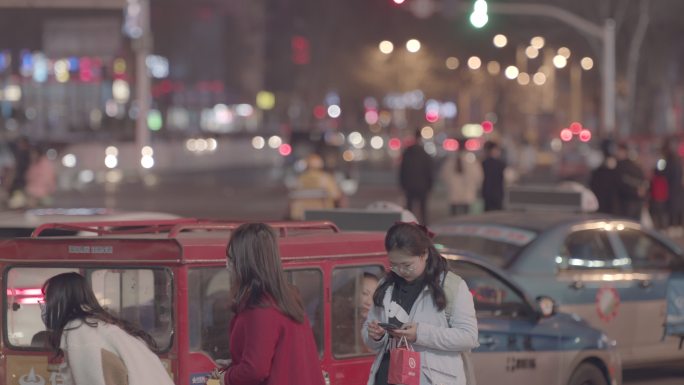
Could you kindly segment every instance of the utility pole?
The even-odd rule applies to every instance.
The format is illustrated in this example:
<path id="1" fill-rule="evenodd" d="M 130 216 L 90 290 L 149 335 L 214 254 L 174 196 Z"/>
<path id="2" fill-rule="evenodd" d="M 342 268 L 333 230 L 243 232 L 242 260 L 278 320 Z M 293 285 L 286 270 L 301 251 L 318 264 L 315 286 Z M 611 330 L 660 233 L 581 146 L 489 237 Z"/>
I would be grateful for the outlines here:
<path id="1" fill-rule="evenodd" d="M 615 132 L 616 110 L 616 74 L 615 21 L 607 18 L 602 25 L 596 24 L 566 10 L 552 5 L 535 4 L 492 3 L 484 6 L 485 12 L 512 15 L 541 16 L 555 18 L 599 40 L 602 44 L 603 51 L 602 56 L 602 112 L 603 134 L 611 135 Z M 475 5 L 482 0 L 477 0 Z M 475 8 L 474 13 L 479 11 Z"/>
<path id="2" fill-rule="evenodd" d="M 133 39 L 133 48 L 135 53 L 136 73 L 136 91 L 137 111 L 135 131 L 136 147 L 138 151 L 138 156 L 142 156 L 142 149 L 149 144 L 150 138 L 150 134 L 147 123 L 147 120 L 150 107 L 151 89 L 151 81 L 149 72 L 147 68 L 146 61 L 152 50 L 152 37 L 150 27 L 150 0 L 128 0 L 128 4 L 125 12 L 125 19 L 124 30 L 127 35 Z"/>

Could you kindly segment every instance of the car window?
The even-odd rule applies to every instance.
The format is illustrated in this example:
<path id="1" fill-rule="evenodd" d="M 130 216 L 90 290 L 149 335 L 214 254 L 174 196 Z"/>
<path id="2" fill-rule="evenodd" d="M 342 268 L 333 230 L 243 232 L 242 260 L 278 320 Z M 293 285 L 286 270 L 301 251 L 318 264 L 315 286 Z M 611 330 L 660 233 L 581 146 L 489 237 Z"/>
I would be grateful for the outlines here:
<path id="1" fill-rule="evenodd" d="M 172 341 L 172 296 L 173 290 L 170 272 L 164 269 L 153 269 L 145 268 L 89 269 L 59 268 L 18 267 L 8 269 L 5 290 L 7 307 L 5 332 L 11 345 L 21 347 L 46 348 L 46 334 L 38 302 L 43 300 L 42 285 L 49 277 L 66 272 L 79 272 L 89 279 L 96 297 L 103 308 L 145 330 L 154 338 L 160 351 L 168 349 Z"/>
<path id="2" fill-rule="evenodd" d="M 625 229 L 617 232 L 620 239 L 623 243 L 625 250 L 631 259 L 632 266 L 635 268 L 670 268 L 681 265 L 681 258 L 670 250 L 660 242 L 651 236 L 641 231 L 633 229 Z"/>
<path id="3" fill-rule="evenodd" d="M 373 266 L 342 267 L 333 269 L 332 288 L 332 316 L 331 320 L 332 336 L 332 351 L 336 358 L 350 357 L 362 355 L 374 354 L 366 348 L 361 337 L 361 328 L 366 319 L 372 303 L 372 297 L 380 278 L 384 275 L 382 266 L 375 265 Z"/>
<path id="4" fill-rule="evenodd" d="M 614 252 L 610 244 L 607 231 L 602 230 L 591 229 L 587 230 L 581 230 L 573 232 L 567 236 L 563 245 L 560 255 L 559 265 L 563 268 L 572 269 L 595 269 L 610 268 L 616 265 Z"/>
<path id="5" fill-rule="evenodd" d="M 477 316 L 511 318 L 526 318 L 533 315 L 534 311 L 523 297 L 509 284 L 485 268 L 469 262 L 451 260 L 449 263 L 450 270 L 460 276 L 467 284 L 473 296 L 474 303 Z"/>
<path id="6" fill-rule="evenodd" d="M 190 351 L 204 351 L 214 359 L 226 359 L 230 358 L 229 347 L 229 327 L 233 314 L 231 307 L 233 303 L 230 293 L 231 280 L 229 271 L 224 267 L 213 267 L 209 268 L 194 268 L 188 271 L 188 312 Z"/>
<path id="7" fill-rule="evenodd" d="M 323 324 L 324 320 L 323 315 L 323 287 L 322 272 L 318 269 L 306 269 L 286 270 L 285 272 L 289 283 L 295 285 L 299 291 L 306 313 L 313 330 L 315 341 L 320 355 L 323 351 Z"/>

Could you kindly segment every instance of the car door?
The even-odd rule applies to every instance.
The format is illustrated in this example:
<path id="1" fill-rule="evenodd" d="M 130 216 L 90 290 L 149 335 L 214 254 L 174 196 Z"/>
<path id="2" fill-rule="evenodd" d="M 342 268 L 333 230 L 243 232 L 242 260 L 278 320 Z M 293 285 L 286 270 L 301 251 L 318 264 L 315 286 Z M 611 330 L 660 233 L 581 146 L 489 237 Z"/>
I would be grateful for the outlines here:
<path id="1" fill-rule="evenodd" d="M 622 251 L 630 260 L 632 284 L 629 291 L 629 300 L 638 303 L 639 311 L 635 321 L 634 346 L 630 354 L 633 359 L 640 362 L 647 361 L 658 361 L 683 357 L 684 353 L 678 349 L 679 339 L 675 337 L 664 338 L 663 326 L 666 322 L 667 310 L 666 296 L 672 270 L 681 266 L 682 258 L 659 240 L 647 233 L 637 228 L 626 227 L 614 233 L 622 245 Z"/>
<path id="2" fill-rule="evenodd" d="M 560 371 L 561 354 L 558 350 L 560 339 L 559 331 L 552 322 L 540 321 L 535 310 L 522 294 L 504 279 L 482 265 L 469 262 L 451 260 L 450 269 L 465 280 L 473 296 L 478 322 L 480 347 L 474 351 L 473 358 L 478 383 L 489 384 L 500 383 L 504 378 L 507 383 L 534 384 L 563 384 Z"/>
<path id="3" fill-rule="evenodd" d="M 557 257 L 557 281 L 562 291 L 560 310 L 579 315 L 594 327 L 603 331 L 610 337 L 617 340 L 621 355 L 629 354 L 635 341 L 635 321 L 638 317 L 639 310 L 631 298 L 633 282 L 625 269 L 629 263 L 628 259 L 620 257 L 615 250 L 615 242 L 611 239 L 610 232 L 614 230 L 609 224 L 603 222 L 599 224 L 591 224 L 573 228 L 566 236 Z"/>

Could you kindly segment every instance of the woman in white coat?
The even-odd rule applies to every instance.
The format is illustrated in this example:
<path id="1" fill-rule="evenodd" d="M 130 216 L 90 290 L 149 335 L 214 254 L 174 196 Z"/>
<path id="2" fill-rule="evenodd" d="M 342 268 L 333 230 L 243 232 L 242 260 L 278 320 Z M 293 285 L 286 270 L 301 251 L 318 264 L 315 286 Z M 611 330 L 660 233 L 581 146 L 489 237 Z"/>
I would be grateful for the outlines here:
<path id="1" fill-rule="evenodd" d="M 468 214 L 471 206 L 477 199 L 478 195 L 478 191 L 482 183 L 483 177 L 482 166 L 473 153 L 463 150 L 459 150 L 448 157 L 444 162 L 441 171 L 441 178 L 447 187 L 450 206 L 451 215 L 455 215 Z"/>
<path id="2" fill-rule="evenodd" d="M 48 344 L 55 352 L 57 357 L 64 357 L 66 364 L 61 370 L 71 385 L 173 385 L 173 382 L 157 355 L 150 349 L 156 346 L 153 338 L 144 331 L 110 314 L 101 307 L 85 277 L 77 273 L 63 273 L 48 279 L 43 286 L 44 300 L 41 304 L 42 315 L 48 331 Z"/>
<path id="3" fill-rule="evenodd" d="M 362 331 L 362 336 L 367 347 L 378 354 L 371 368 L 368 385 L 388 385 L 390 341 L 405 337 L 420 354 L 421 369 L 420 385 L 444 384 L 449 385 L 467 385 L 466 367 L 463 354 L 478 346 L 478 332 L 473 299 L 465 281 L 448 271 L 447 262 L 436 250 L 425 227 L 412 223 L 397 223 L 388 230 L 385 241 L 391 269 L 375 291 L 372 305 Z M 379 323 L 388 323 L 394 325 L 396 329 L 385 330 Z M 446 286 L 447 281 L 456 283 Z"/>

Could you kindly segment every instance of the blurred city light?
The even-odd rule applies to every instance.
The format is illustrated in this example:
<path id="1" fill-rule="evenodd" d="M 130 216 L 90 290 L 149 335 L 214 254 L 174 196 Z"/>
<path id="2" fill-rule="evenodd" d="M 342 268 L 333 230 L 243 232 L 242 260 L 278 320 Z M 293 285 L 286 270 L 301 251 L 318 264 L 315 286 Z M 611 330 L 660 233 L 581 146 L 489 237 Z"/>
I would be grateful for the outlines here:
<path id="1" fill-rule="evenodd" d="M 332 118 L 336 118 L 340 117 L 341 113 L 341 109 L 338 105 L 334 104 L 328 107 L 327 112 L 328 116 Z"/>
<path id="2" fill-rule="evenodd" d="M 382 137 L 378 136 L 373 136 L 370 141 L 370 145 L 372 148 L 377 150 L 382 148 L 384 144 L 384 141 Z"/>
<path id="3" fill-rule="evenodd" d="M 469 138 L 475 138 L 480 137 L 482 136 L 484 131 L 482 125 L 480 124 L 468 123 L 470 124 L 466 124 L 461 128 L 461 132 L 464 137 Z"/>
<path id="4" fill-rule="evenodd" d="M 114 156 L 114 157 L 118 156 L 118 148 L 114 146 L 108 146 L 105 150 L 105 154 L 108 155 Z"/>
<path id="5" fill-rule="evenodd" d="M 545 74 L 541 72 L 538 72 L 533 75 L 533 81 L 535 84 L 540 86 L 545 84 L 546 80 L 546 76 Z"/>
<path id="6" fill-rule="evenodd" d="M 456 70 L 459 66 L 459 60 L 455 57 L 448 57 L 445 62 L 446 67 L 451 70 Z"/>
<path id="7" fill-rule="evenodd" d="M 314 117 L 320 120 L 324 118 L 326 114 L 326 109 L 325 107 L 321 105 L 318 105 L 314 107 L 313 112 Z"/>
<path id="8" fill-rule="evenodd" d="M 369 110 L 365 112 L 365 116 L 364 117 L 367 124 L 372 125 L 377 123 L 379 118 L 377 111 L 373 110 Z"/>
<path id="9" fill-rule="evenodd" d="M 253 147 L 258 150 L 261 150 L 266 145 L 266 141 L 263 136 L 256 136 L 252 138 L 252 147 Z"/>
<path id="10" fill-rule="evenodd" d="M 589 57 L 585 57 L 581 59 L 581 66 L 584 70 L 588 70 L 587 71 L 592 69 L 594 65 L 593 59 L 592 59 Z"/>
<path id="11" fill-rule="evenodd" d="M 579 139 L 583 142 L 587 142 L 591 140 L 592 135 L 590 131 L 586 129 L 582 129 L 579 134 Z"/>
<path id="12" fill-rule="evenodd" d="M 106 167 L 111 169 L 116 167 L 118 163 L 118 160 L 116 156 L 114 155 L 106 155 L 104 162 Z"/>
<path id="13" fill-rule="evenodd" d="M 266 91 L 258 91 L 256 98 L 256 103 L 257 107 L 263 110 L 270 110 L 274 108 L 275 104 L 275 96 L 272 92 Z"/>
<path id="14" fill-rule="evenodd" d="M 68 168 L 72 168 L 76 166 L 77 160 L 75 155 L 70 153 L 69 154 L 65 154 L 62 158 L 62 165 Z"/>
<path id="15" fill-rule="evenodd" d="M 482 63 L 480 58 L 476 56 L 473 56 L 468 59 L 468 67 L 473 70 L 476 70 L 480 68 Z"/>
<path id="16" fill-rule="evenodd" d="M 516 79 L 519 73 L 519 71 L 517 67 L 513 66 L 508 66 L 505 71 L 505 75 L 507 78 L 511 80 Z"/>
<path id="17" fill-rule="evenodd" d="M 567 64 L 567 60 L 564 56 L 560 55 L 556 55 L 553 59 L 553 63 L 556 68 L 560 69 L 564 68 Z"/>
<path id="18" fill-rule="evenodd" d="M 169 73 L 169 63 L 168 59 L 162 56 L 156 55 L 150 55 L 146 58 L 145 62 L 149 72 L 154 78 L 161 79 L 168 77 Z"/>
<path id="19" fill-rule="evenodd" d="M 354 160 L 355 156 L 354 157 L 354 152 L 350 150 L 345 150 L 342 155 L 344 160 L 348 162 L 350 162 Z"/>
<path id="20" fill-rule="evenodd" d="M 91 183 L 94 179 L 94 174 L 92 170 L 87 169 L 79 172 L 78 177 L 79 181 L 84 184 Z"/>
<path id="21" fill-rule="evenodd" d="M 268 144 L 270 148 L 274 149 L 279 148 L 282 143 L 282 139 L 278 136 L 276 135 L 272 135 L 268 140 Z"/>
<path id="22" fill-rule="evenodd" d="M 569 48 L 565 47 L 560 47 L 557 52 L 558 52 L 558 54 L 566 58 L 567 59 L 569 59 L 571 55 L 571 52 Z"/>
<path id="23" fill-rule="evenodd" d="M 575 135 L 579 134 L 582 130 L 583 128 L 580 122 L 574 122 L 570 124 L 569 128 L 571 132 Z"/>
<path id="24" fill-rule="evenodd" d="M 529 84 L 530 82 L 530 75 L 524 72 L 521 72 L 518 74 L 517 81 L 519 84 L 524 86 Z"/>
<path id="25" fill-rule="evenodd" d="M 389 148 L 392 150 L 399 150 L 401 147 L 401 140 L 398 138 L 391 138 L 388 144 Z"/>
<path id="26" fill-rule="evenodd" d="M 279 148 L 279 151 L 280 155 L 285 156 L 287 156 L 291 154 L 292 150 L 292 148 L 290 144 L 284 143 L 286 144 L 282 144 Z"/>
<path id="27" fill-rule="evenodd" d="M 121 79 L 115 79 L 112 83 L 112 95 L 117 102 L 121 103 L 125 103 L 129 101 L 130 95 L 130 91 L 129 84 L 125 80 Z M 68 81 L 68 71 L 66 74 Z"/>
<path id="28" fill-rule="evenodd" d="M 482 28 L 487 24 L 488 20 L 488 13 L 487 15 L 488 9 L 487 4 L 485 0 L 476 0 L 474 4 L 473 12 L 471 14 L 469 19 L 472 25 L 476 28 Z"/>
<path id="29" fill-rule="evenodd" d="M 553 152 L 559 152 L 562 148 L 562 142 L 561 140 L 557 138 L 553 138 L 550 142 L 550 146 Z"/>
<path id="30" fill-rule="evenodd" d="M 421 129 L 421 136 L 422 138 L 427 140 L 432 139 L 434 135 L 434 131 L 432 127 L 428 126 L 426 126 Z"/>
<path id="31" fill-rule="evenodd" d="M 505 47 L 507 44 L 507 38 L 505 35 L 501 34 L 496 34 L 493 39 L 493 43 L 496 47 L 501 48 Z"/>
<path id="32" fill-rule="evenodd" d="M 403 4 L 405 0 L 392 0 L 395 4 L 399 5 Z"/>
<path id="33" fill-rule="evenodd" d="M 254 112 L 254 109 L 252 105 L 243 103 L 236 106 L 235 110 L 238 115 L 239 116 L 243 117 L 247 117 L 251 116 Z"/>
<path id="34" fill-rule="evenodd" d="M 155 163 L 154 160 L 155 159 L 151 156 L 143 156 L 140 162 L 142 167 L 146 169 L 149 169 L 153 167 Z"/>
<path id="35" fill-rule="evenodd" d="M 525 50 L 525 52 L 526 56 L 530 59 L 534 59 L 538 57 L 539 55 L 539 50 L 536 48 L 532 46 L 528 46 Z"/>
<path id="36" fill-rule="evenodd" d="M 389 41 L 385 40 L 379 43 L 379 50 L 384 54 L 389 54 L 393 52 L 394 48 L 393 43 Z"/>
<path id="37" fill-rule="evenodd" d="M 458 140 L 452 138 L 448 138 L 443 141 L 442 146 L 445 151 L 451 151 L 449 152 L 457 151 L 459 147 L 459 145 Z"/>
<path id="38" fill-rule="evenodd" d="M 144 146 L 141 150 L 141 155 L 144 156 L 152 156 L 154 155 L 154 151 L 152 147 L 150 146 Z"/>
<path id="39" fill-rule="evenodd" d="M 487 69 L 490 75 L 497 75 L 499 74 L 501 69 L 500 64 L 496 61 L 489 61 L 487 65 Z"/>
<path id="40" fill-rule="evenodd" d="M 162 116 L 160 111 L 155 109 L 153 109 L 149 111 L 147 118 L 147 124 L 150 130 L 155 131 L 159 131 L 161 128 L 163 124 Z"/>
<path id="41" fill-rule="evenodd" d="M 486 120 L 481 123 L 482 128 L 485 134 L 486 133 L 491 133 L 493 130 L 494 126 L 493 122 L 489 121 Z"/>
<path id="42" fill-rule="evenodd" d="M 536 36 L 532 38 L 530 42 L 530 45 L 538 50 L 540 50 L 544 47 L 545 43 L 545 39 L 543 37 L 539 36 Z"/>
<path id="43" fill-rule="evenodd" d="M 406 42 L 406 48 L 409 52 L 414 53 L 418 52 L 421 48 L 421 43 L 416 39 L 411 39 Z"/>
<path id="44" fill-rule="evenodd" d="M 471 151 L 476 151 L 480 149 L 481 145 L 479 139 L 472 138 L 467 140 L 466 139 L 465 146 L 466 150 Z"/>
<path id="45" fill-rule="evenodd" d="M 445 117 L 443 118 L 451 119 L 455 118 L 458 112 L 458 108 L 454 102 L 444 102 L 446 103 L 441 104 L 440 108 L 441 114 Z"/>
<path id="46" fill-rule="evenodd" d="M 565 128 L 561 130 L 560 134 L 560 138 L 564 141 L 568 142 L 568 141 L 572 140 L 573 136 L 573 134 L 571 130 L 567 128 Z"/>

